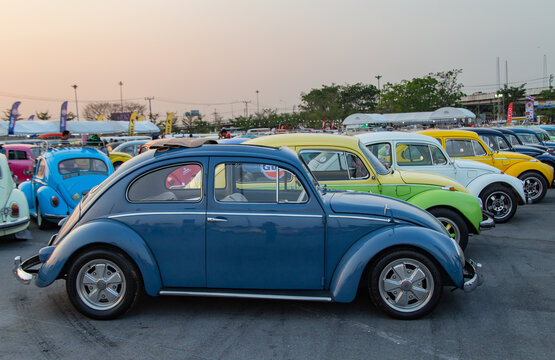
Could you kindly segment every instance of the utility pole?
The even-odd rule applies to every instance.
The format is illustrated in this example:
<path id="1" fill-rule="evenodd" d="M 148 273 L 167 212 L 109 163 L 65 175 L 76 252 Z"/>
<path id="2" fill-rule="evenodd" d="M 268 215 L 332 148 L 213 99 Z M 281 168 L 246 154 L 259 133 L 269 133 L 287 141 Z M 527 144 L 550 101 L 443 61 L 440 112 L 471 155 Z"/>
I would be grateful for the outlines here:
<path id="1" fill-rule="evenodd" d="M 245 105 L 245 118 L 248 119 L 248 103 L 251 103 L 251 101 L 242 101 Z"/>
<path id="2" fill-rule="evenodd" d="M 120 90 L 120 97 L 121 111 L 123 114 L 123 107 L 122 92 L 123 82 L 121 81 L 119 82 Z"/>
<path id="3" fill-rule="evenodd" d="M 554 75 L 552 74 L 550 74 L 549 77 L 549 88 L 550 88 L 552 87 L 552 83 L 554 79 Z"/>
<path id="4" fill-rule="evenodd" d="M 376 80 L 377 78 L 378 84 L 378 91 L 380 91 L 380 79 L 383 77 L 380 75 L 375 76 Z"/>
<path id="5" fill-rule="evenodd" d="M 144 99 L 149 102 L 149 118 L 151 122 L 152 120 L 152 116 L 151 101 L 154 100 L 154 97 L 145 97 Z"/>
<path id="6" fill-rule="evenodd" d="M 76 90 L 78 86 L 76 84 L 72 85 L 73 89 L 74 87 L 75 95 L 76 111 L 77 121 L 80 121 L 79 118 L 78 101 L 77 98 L 77 92 Z"/>
<path id="7" fill-rule="evenodd" d="M 218 114 L 216 109 L 214 109 L 214 114 L 213 112 L 214 116 L 214 122 L 217 123 L 218 119 Z"/>
<path id="8" fill-rule="evenodd" d="M 259 104 L 259 90 L 256 90 L 257 102 L 257 116 L 260 117 Z"/>
<path id="9" fill-rule="evenodd" d="M 380 75 L 375 76 L 376 80 L 377 78 L 378 84 L 378 105 L 381 105 L 381 100 L 380 83 L 380 79 L 383 77 Z"/>

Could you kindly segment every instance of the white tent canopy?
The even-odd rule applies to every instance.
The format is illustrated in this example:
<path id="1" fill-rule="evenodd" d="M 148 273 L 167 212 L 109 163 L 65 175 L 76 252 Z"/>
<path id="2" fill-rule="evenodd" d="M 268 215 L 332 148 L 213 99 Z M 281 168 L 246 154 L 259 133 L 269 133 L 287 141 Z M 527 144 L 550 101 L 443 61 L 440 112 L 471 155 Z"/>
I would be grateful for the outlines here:
<path id="1" fill-rule="evenodd" d="M 343 125 L 349 128 L 356 127 L 365 124 L 381 124 L 404 125 L 424 124 L 457 123 L 460 121 L 468 121 L 476 118 L 475 114 L 468 110 L 463 108 L 444 107 L 431 112 L 420 112 L 398 113 L 386 114 L 382 115 L 378 114 L 353 114 L 344 119 Z"/>
<path id="2" fill-rule="evenodd" d="M 476 118 L 475 114 L 469 110 L 463 108 L 443 107 L 433 112 L 430 116 L 431 120 L 441 121 L 453 119 L 454 120 L 467 120 Z"/>
<path id="3" fill-rule="evenodd" d="M 129 123 L 125 121 L 67 121 L 67 129 L 73 134 L 119 134 L 128 132 Z M 35 120 L 37 121 L 17 121 L 14 130 L 14 135 L 19 136 L 39 135 L 42 134 L 55 133 L 60 131 L 59 121 Z M 159 132 L 159 128 L 149 121 L 139 121 L 135 123 L 134 132 L 138 134 L 151 134 Z M 8 121 L 0 121 L 0 136 L 7 136 L 9 123 Z"/>
<path id="4" fill-rule="evenodd" d="M 348 128 L 355 127 L 359 127 L 366 124 L 385 124 L 390 122 L 384 115 L 378 114 L 364 114 L 359 113 L 353 114 L 345 118 L 342 125 Z"/>

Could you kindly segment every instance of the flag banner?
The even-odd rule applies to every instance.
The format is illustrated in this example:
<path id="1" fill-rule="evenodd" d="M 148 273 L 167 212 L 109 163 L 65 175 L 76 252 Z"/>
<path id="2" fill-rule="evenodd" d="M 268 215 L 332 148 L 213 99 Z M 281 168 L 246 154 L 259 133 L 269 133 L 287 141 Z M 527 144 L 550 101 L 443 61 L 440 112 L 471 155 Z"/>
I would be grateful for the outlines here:
<path id="1" fill-rule="evenodd" d="M 137 121 L 143 121 L 144 119 L 144 115 L 140 115 L 142 116 L 138 117 Z"/>
<path id="2" fill-rule="evenodd" d="M 173 116 L 174 116 L 173 112 L 167 114 L 167 118 L 165 124 L 165 135 L 170 135 L 172 131 Z"/>
<path id="3" fill-rule="evenodd" d="M 322 130 L 324 130 L 326 125 L 326 119 L 323 119 L 322 128 Z"/>
<path id="4" fill-rule="evenodd" d="M 527 122 L 533 122 L 534 120 L 534 102 L 530 101 L 528 101 L 525 106 L 526 123 Z"/>
<path id="5" fill-rule="evenodd" d="M 513 109 L 513 102 L 511 102 L 508 107 L 507 113 L 507 117 L 506 124 L 508 125 L 512 125 Z"/>
<path id="6" fill-rule="evenodd" d="M 33 121 L 35 116 L 34 114 L 30 116 L 29 115 L 28 121 Z"/>
<path id="7" fill-rule="evenodd" d="M 60 132 L 64 132 L 66 129 L 67 108 L 68 103 L 66 100 L 62 105 L 61 107 L 60 124 Z"/>
<path id="8" fill-rule="evenodd" d="M 18 114 L 18 108 L 21 102 L 17 100 L 12 106 L 12 108 L 10 114 L 9 122 L 8 135 L 14 135 L 14 133 L 15 125 Z"/>
<path id="9" fill-rule="evenodd" d="M 555 108 L 555 100 L 538 100 L 540 101 L 535 101 L 534 104 L 536 108 Z"/>
<path id="10" fill-rule="evenodd" d="M 101 114 L 97 117 L 97 121 L 103 121 L 103 114 Z"/>
<path id="11" fill-rule="evenodd" d="M 130 136 L 134 135 L 134 132 L 135 124 L 137 116 L 137 112 L 135 110 L 131 115 L 129 119 L 129 128 L 128 135 Z"/>
<path id="12" fill-rule="evenodd" d="M 535 97 L 531 95 L 527 95 L 525 98 L 530 101 L 535 101 Z"/>

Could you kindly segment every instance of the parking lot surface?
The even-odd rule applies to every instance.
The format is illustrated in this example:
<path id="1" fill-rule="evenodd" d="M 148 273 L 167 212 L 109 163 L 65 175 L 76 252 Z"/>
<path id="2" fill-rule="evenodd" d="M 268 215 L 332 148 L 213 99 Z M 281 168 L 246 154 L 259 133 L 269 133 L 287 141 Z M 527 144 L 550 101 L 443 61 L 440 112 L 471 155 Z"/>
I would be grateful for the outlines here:
<path id="1" fill-rule="evenodd" d="M 19 254 L 24 259 L 35 254 L 56 231 L 38 231 L 35 222 L 31 223 L 32 240 L 22 241 L 3 238 L 0 242 L 0 280 L 3 290 L 0 300 L 0 359 L 97 359 L 101 358 L 140 359 L 355 359 L 369 358 L 390 359 L 551 359 L 555 335 L 555 217 L 555 189 L 550 189 L 543 203 L 520 207 L 511 221 L 470 239 L 465 255 L 484 264 L 484 284 L 472 293 L 444 289 L 440 303 L 431 315 L 419 320 L 405 321 L 391 319 L 373 307 L 365 291 L 361 291 L 352 304 L 186 297 L 143 297 L 135 307 L 123 317 L 110 321 L 93 321 L 76 312 L 66 296 L 65 282 L 60 280 L 48 288 L 21 285 L 12 275 L 13 258 Z"/>

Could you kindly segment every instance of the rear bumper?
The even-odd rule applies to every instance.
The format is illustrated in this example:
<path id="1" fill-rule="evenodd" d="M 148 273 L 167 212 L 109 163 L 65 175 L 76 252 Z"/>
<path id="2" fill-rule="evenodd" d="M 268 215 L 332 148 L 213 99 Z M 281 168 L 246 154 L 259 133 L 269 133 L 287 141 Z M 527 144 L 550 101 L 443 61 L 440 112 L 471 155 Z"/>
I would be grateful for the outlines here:
<path id="1" fill-rule="evenodd" d="M 30 284 L 35 277 L 38 271 L 31 268 L 41 263 L 38 255 L 36 255 L 22 262 L 20 256 L 16 256 L 14 259 L 14 263 L 12 271 L 17 280 L 26 285 Z"/>
<path id="2" fill-rule="evenodd" d="M 465 266 L 463 270 L 465 282 L 464 281 L 463 290 L 466 292 L 470 292 L 474 290 L 483 283 L 482 264 L 474 262 L 472 259 L 468 259 L 465 264 Z"/>
<path id="3" fill-rule="evenodd" d="M 0 231 L 9 229 L 23 225 L 27 224 L 30 222 L 30 218 L 28 216 L 14 221 L 0 223 Z"/>
<path id="4" fill-rule="evenodd" d="M 495 222 L 493 216 L 488 213 L 489 212 L 483 211 L 482 212 L 483 219 L 480 223 L 480 230 L 485 230 L 490 229 L 495 227 Z"/>

